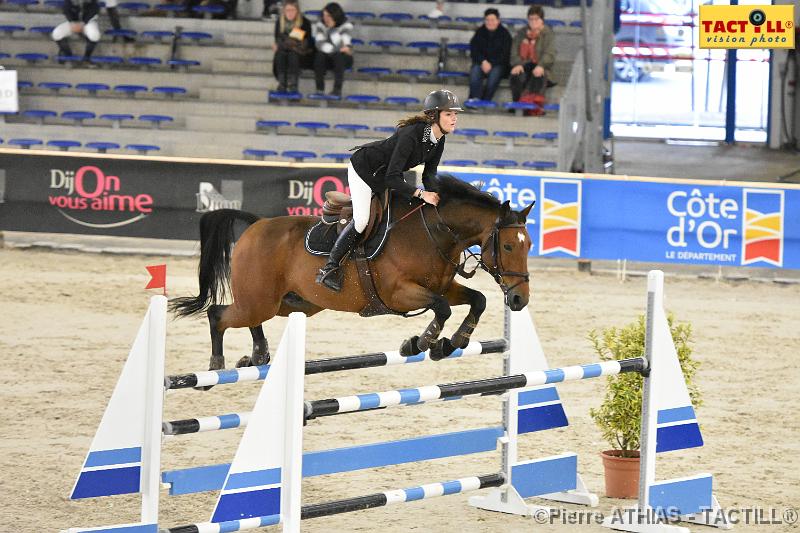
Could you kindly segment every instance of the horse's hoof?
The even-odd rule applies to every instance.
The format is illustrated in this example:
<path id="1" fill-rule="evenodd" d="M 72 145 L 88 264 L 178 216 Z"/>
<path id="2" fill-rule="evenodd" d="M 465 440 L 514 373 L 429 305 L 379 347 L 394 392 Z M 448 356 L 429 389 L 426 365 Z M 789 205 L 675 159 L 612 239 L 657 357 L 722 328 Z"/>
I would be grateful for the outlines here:
<path id="1" fill-rule="evenodd" d="M 238 368 L 253 366 L 253 361 L 251 357 L 252 356 L 243 356 L 237 362 L 235 366 Z"/>
<path id="2" fill-rule="evenodd" d="M 223 370 L 225 367 L 225 361 L 224 356 L 218 356 L 212 355 L 210 358 L 209 367 L 209 371 Z M 195 390 L 206 391 L 212 389 L 213 385 L 205 386 L 194 387 Z"/>
<path id="3" fill-rule="evenodd" d="M 470 341 L 470 338 L 459 334 L 455 334 L 450 340 L 451 345 L 456 349 L 462 349 L 467 347 Z"/>
<path id="4" fill-rule="evenodd" d="M 444 359 L 448 357 L 453 353 L 456 348 L 452 345 L 449 339 L 442 338 L 433 345 L 430 349 L 430 359 L 434 361 L 438 361 Z"/>
<path id="5" fill-rule="evenodd" d="M 413 356 L 419 354 L 423 350 L 420 350 L 418 346 L 419 336 L 413 336 L 402 343 L 399 351 L 400 355 L 404 357 L 408 357 Z"/>
<path id="6" fill-rule="evenodd" d="M 268 364 L 271 359 L 269 353 L 263 354 L 254 353 L 251 357 L 251 362 L 253 366 L 259 366 Z"/>

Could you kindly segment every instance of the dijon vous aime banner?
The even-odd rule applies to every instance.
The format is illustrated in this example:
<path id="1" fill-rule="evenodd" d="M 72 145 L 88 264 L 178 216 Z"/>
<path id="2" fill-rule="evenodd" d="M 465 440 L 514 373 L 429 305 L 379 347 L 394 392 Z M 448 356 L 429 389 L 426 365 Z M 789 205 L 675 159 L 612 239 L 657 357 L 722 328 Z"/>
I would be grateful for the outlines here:
<path id="1" fill-rule="evenodd" d="M 800 269 L 800 186 L 750 183 L 727 183 L 657 179 L 611 179 L 604 177 L 574 177 L 568 174 L 541 176 L 506 173 L 489 173 L 455 172 L 460 178 L 475 184 L 518 209 L 537 201 L 528 218 L 528 230 L 533 241 L 532 256 L 598 259 L 626 259 L 634 261 L 785 268 Z"/>

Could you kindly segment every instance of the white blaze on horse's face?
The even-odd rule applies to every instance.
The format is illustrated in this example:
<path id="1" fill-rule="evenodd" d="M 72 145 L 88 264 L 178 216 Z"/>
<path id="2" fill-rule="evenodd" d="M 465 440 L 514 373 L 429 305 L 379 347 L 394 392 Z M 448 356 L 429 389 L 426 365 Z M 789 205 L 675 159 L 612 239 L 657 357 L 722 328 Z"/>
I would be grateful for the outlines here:
<path id="1" fill-rule="evenodd" d="M 521 232 L 518 232 L 517 236 L 519 241 L 522 243 L 524 243 L 525 239 L 525 235 Z"/>

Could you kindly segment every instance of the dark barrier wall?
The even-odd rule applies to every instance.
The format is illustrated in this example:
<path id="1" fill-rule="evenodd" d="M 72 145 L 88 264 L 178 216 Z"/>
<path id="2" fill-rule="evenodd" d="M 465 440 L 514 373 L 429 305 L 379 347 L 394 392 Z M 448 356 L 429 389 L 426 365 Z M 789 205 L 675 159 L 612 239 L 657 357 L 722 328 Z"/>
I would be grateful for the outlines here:
<path id="1" fill-rule="evenodd" d="M 249 162 L 214 161 L 83 154 L 65 154 L 0 149 L 0 230 L 90 234 L 179 239 L 199 239 L 198 220 L 204 212 L 224 208 L 242 209 L 263 216 L 318 214 L 326 191 L 346 189 L 346 169 L 343 164 L 327 167 Z"/>

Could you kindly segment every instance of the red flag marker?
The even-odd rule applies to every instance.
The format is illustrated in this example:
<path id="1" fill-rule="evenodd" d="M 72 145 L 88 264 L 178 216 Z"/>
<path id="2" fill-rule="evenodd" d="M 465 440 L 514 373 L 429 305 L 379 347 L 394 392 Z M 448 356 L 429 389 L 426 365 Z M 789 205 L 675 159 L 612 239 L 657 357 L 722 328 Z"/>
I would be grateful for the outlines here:
<path id="1" fill-rule="evenodd" d="M 146 266 L 147 271 L 151 275 L 151 279 L 146 286 L 145 289 L 156 289 L 161 288 L 165 297 L 166 295 L 166 264 L 162 264 L 160 265 Z"/>

